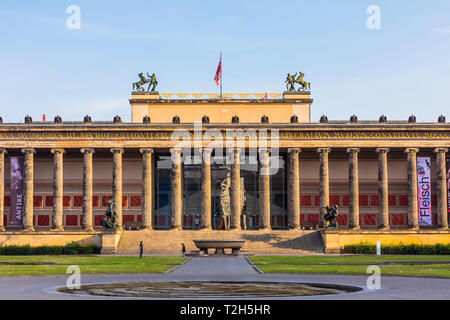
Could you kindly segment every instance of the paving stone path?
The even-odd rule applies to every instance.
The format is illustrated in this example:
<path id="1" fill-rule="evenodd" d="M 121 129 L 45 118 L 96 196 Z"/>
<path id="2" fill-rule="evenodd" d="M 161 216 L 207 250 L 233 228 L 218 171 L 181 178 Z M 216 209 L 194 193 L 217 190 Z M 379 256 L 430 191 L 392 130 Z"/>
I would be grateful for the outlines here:
<path id="1" fill-rule="evenodd" d="M 353 293 L 337 295 L 305 297 L 302 299 L 338 299 L 345 300 L 396 299 L 450 299 L 450 279 L 407 277 L 381 277 L 381 290 L 370 290 L 366 288 L 367 276 L 335 275 L 272 274 L 259 274 L 245 258 L 219 257 L 209 257 L 207 258 L 194 258 L 165 274 L 99 275 L 82 275 L 82 284 L 108 283 L 142 281 L 209 281 L 213 280 L 220 281 L 251 281 L 284 282 L 318 283 L 348 285 L 362 287 L 362 291 Z M 14 299 L 18 300 L 35 299 L 105 299 L 101 297 L 68 295 L 56 292 L 54 288 L 65 287 L 68 275 L 54 276 L 10 277 L 0 278 L 0 299 Z"/>

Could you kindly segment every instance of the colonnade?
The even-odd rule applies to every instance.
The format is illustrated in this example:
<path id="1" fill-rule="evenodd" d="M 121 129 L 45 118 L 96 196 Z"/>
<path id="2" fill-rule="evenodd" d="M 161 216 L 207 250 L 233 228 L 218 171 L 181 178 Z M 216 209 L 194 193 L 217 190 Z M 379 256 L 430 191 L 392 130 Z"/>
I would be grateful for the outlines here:
<path id="1" fill-rule="evenodd" d="M 288 178 L 288 229 L 300 229 L 300 165 L 299 158 L 302 150 L 298 148 L 288 148 L 289 169 Z M 182 148 L 170 148 L 172 162 L 171 185 L 171 214 L 170 225 L 171 229 L 182 229 L 183 196 L 182 183 Z M 259 203 L 260 229 L 270 230 L 270 148 L 259 148 Z M 23 197 L 23 227 L 25 231 L 33 231 L 33 215 L 34 155 L 37 151 L 33 148 L 24 148 L 20 151 L 24 154 Z M 63 159 L 65 151 L 62 147 L 51 150 L 54 158 L 53 173 L 53 200 L 52 231 L 63 231 Z M 83 228 L 87 231 L 93 231 L 93 213 L 92 209 L 93 187 L 93 156 L 96 151 L 92 148 L 83 148 L 80 152 L 84 155 L 83 166 L 83 199 L 82 214 Z M 387 158 L 390 148 L 377 148 L 378 160 L 378 192 L 379 196 L 378 229 L 389 230 L 388 177 L 388 163 Z M 144 229 L 152 230 L 152 195 L 153 191 L 152 170 L 152 148 L 143 148 L 139 150 L 142 154 L 142 225 Z M 359 230 L 359 184 L 358 161 L 359 148 L 352 147 L 347 149 L 349 165 L 349 229 Z M 241 229 L 241 189 L 240 160 L 242 149 L 236 148 L 232 150 L 230 203 L 231 211 L 231 229 Z M 202 155 L 201 196 L 201 229 L 211 229 L 211 160 L 212 148 L 200 149 Z M 408 176 L 408 227 L 413 230 L 418 229 L 417 154 L 419 148 L 407 148 Z M 436 148 L 437 182 L 437 211 L 439 228 L 448 229 L 446 174 L 446 158 L 447 148 Z M 324 227 L 324 215 L 329 204 L 329 155 L 332 150 L 326 147 L 317 149 L 320 161 L 319 177 L 320 181 L 320 227 Z M 122 228 L 122 162 L 123 148 L 112 148 L 113 164 L 112 198 L 118 218 L 120 228 Z M 0 148 L 0 231 L 4 231 L 4 167 L 7 150 Z"/>

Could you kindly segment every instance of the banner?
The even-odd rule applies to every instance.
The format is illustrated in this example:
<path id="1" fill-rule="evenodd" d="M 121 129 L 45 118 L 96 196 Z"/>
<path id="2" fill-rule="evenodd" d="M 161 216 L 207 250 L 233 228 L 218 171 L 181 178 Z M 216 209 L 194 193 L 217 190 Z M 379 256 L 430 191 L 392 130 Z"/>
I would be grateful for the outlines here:
<path id="1" fill-rule="evenodd" d="M 446 169 L 447 175 L 446 173 L 447 187 L 447 198 L 448 204 L 447 208 L 449 215 L 450 213 L 450 158 L 449 156 L 446 160 Z"/>
<path id="2" fill-rule="evenodd" d="M 431 187 L 430 164 L 430 157 L 418 157 L 417 160 L 418 184 L 418 198 L 419 220 L 419 226 L 432 226 L 431 200 Z"/>
<path id="3" fill-rule="evenodd" d="M 11 157 L 10 182 L 11 187 L 10 188 L 10 226 L 22 226 L 23 197 L 23 169 L 24 157 Z"/>

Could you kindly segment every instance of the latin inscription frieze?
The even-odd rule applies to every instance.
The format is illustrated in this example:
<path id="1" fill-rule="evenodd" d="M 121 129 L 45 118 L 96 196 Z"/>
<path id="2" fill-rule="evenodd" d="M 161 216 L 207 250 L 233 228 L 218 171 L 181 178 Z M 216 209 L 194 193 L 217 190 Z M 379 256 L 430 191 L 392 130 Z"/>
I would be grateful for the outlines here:
<path id="1" fill-rule="evenodd" d="M 335 130 L 323 131 L 307 130 L 289 131 L 285 130 L 275 131 L 270 129 L 258 130 L 251 129 L 247 130 L 227 130 L 203 131 L 203 135 L 193 131 L 180 131 L 146 131 L 144 130 L 128 131 L 26 131 L 22 132 L 18 131 L 6 131 L 0 132 L 0 140 L 23 140 L 27 141 L 38 140 L 172 140 L 173 133 L 177 132 L 177 136 L 188 136 L 192 139 L 208 138 L 208 139 L 221 138 L 225 139 L 231 135 L 239 139 L 245 139 L 249 140 L 268 137 L 269 138 L 278 136 L 280 140 L 410 140 L 435 140 L 450 139 L 450 131 L 372 131 L 368 130 L 364 131 L 343 131 Z"/>

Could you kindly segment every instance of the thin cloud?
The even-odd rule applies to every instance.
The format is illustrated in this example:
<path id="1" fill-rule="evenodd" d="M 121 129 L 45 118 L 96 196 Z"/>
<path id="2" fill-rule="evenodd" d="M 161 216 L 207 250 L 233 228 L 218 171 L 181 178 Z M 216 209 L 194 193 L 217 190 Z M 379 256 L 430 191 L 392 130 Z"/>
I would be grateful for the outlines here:
<path id="1" fill-rule="evenodd" d="M 450 27 L 446 27 L 444 28 L 434 28 L 433 30 L 437 32 L 446 33 L 450 33 Z"/>

